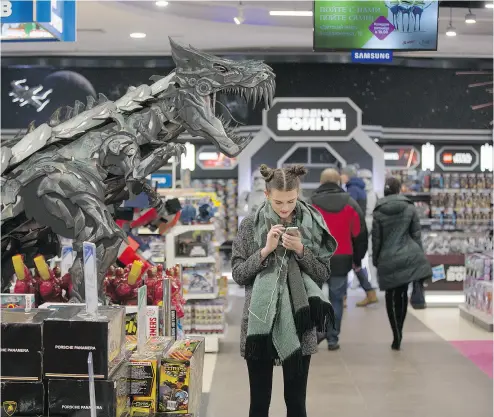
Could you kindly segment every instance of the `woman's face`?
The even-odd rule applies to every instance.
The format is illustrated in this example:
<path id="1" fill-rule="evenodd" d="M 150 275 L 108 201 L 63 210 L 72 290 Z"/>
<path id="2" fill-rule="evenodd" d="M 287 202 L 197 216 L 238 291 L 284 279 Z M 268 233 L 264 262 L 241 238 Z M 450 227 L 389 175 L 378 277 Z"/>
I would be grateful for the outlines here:
<path id="1" fill-rule="evenodd" d="M 286 219 L 290 217 L 295 208 L 298 197 L 298 190 L 284 191 L 276 190 L 274 189 L 269 192 L 270 193 L 266 192 L 269 202 L 276 214 L 278 214 L 281 219 Z"/>

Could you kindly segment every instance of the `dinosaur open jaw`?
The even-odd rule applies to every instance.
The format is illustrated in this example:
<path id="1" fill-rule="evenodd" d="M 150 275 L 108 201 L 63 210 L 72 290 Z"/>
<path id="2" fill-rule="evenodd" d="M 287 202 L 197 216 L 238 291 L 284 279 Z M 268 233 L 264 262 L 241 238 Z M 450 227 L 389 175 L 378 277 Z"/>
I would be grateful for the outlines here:
<path id="1" fill-rule="evenodd" d="M 254 109 L 259 102 L 264 101 L 264 107 L 267 111 L 272 106 L 275 87 L 274 82 L 265 81 L 252 87 L 238 86 L 229 86 L 210 94 L 211 107 L 214 113 L 216 105 L 216 93 L 219 92 L 243 97 L 247 103 L 252 102 L 252 106 Z"/>

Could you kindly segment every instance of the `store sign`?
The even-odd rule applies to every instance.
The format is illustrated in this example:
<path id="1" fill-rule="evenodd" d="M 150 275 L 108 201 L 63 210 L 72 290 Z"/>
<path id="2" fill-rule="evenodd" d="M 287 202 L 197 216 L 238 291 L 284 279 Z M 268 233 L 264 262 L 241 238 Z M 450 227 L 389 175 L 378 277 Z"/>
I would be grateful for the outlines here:
<path id="1" fill-rule="evenodd" d="M 451 282 L 462 282 L 465 280 L 466 276 L 466 267 L 464 266 L 449 266 L 446 270 L 446 281 Z"/>
<path id="2" fill-rule="evenodd" d="M 393 51 L 365 51 L 357 50 L 351 52 L 351 56 L 352 62 L 357 63 L 374 63 L 393 62 Z"/>
<path id="3" fill-rule="evenodd" d="M 479 154 L 476 149 L 470 146 L 457 146 L 455 147 L 443 147 L 437 152 L 436 159 L 437 157 L 436 163 L 445 171 L 470 171 L 476 168 L 479 164 Z"/>
<path id="4" fill-rule="evenodd" d="M 419 166 L 420 162 L 420 154 L 417 148 L 413 146 L 395 146 L 385 145 L 383 147 L 385 163 L 385 168 L 396 169 L 413 169 Z"/>
<path id="5" fill-rule="evenodd" d="M 6 1 L 2 0 L 1 3 L 2 8 L 1 35 L 2 42 L 14 41 L 18 42 L 23 41 L 53 41 L 72 42 L 76 40 L 76 5 L 75 0 L 22 0 Z"/>
<path id="6" fill-rule="evenodd" d="M 350 139 L 353 133 L 361 124 L 361 110 L 349 99 L 287 99 L 279 98 L 275 100 L 271 109 L 263 113 L 263 124 L 269 131 L 274 139 L 323 137 L 330 138 L 339 138 Z"/>
<path id="7" fill-rule="evenodd" d="M 164 189 L 173 187 L 172 186 L 172 174 L 164 173 L 156 173 L 151 175 L 151 183 L 153 188 Z"/>

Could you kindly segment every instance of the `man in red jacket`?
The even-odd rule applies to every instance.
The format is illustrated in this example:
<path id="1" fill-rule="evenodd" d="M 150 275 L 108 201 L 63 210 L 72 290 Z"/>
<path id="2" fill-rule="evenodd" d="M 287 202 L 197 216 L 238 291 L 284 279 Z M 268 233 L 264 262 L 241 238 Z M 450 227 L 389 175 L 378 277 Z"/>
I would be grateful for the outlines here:
<path id="1" fill-rule="evenodd" d="M 346 192 L 340 186 L 341 182 L 339 173 L 333 169 L 325 169 L 321 176 L 321 185 L 314 193 L 311 198 L 311 203 L 322 215 L 332 236 L 336 239 L 338 246 L 336 251 L 331 260 L 331 277 L 329 281 L 329 296 L 335 312 L 335 327 L 328 328 L 326 336 L 329 350 L 339 350 L 339 336 L 343 311 L 344 298 L 347 290 L 347 275 L 352 268 L 359 268 L 368 248 L 368 234 L 366 226 L 364 213 L 357 202 Z"/>

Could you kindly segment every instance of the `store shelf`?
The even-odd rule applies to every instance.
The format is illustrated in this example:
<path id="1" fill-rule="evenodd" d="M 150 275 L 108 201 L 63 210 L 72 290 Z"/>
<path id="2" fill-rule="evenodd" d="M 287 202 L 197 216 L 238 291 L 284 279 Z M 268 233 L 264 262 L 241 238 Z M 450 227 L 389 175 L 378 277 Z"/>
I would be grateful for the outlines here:
<path id="1" fill-rule="evenodd" d="M 460 312 L 460 316 L 472 322 L 478 326 L 489 332 L 493 332 L 494 325 L 493 320 L 493 316 L 477 309 L 467 307 L 464 303 L 459 306 Z"/>
<path id="2" fill-rule="evenodd" d="M 183 297 L 186 300 L 204 300 L 217 299 L 218 297 L 218 293 L 217 291 L 213 293 L 203 293 L 193 294 L 195 293 L 189 294 L 184 294 Z"/>
<path id="3" fill-rule="evenodd" d="M 171 229 L 169 233 L 175 236 L 185 233 L 191 232 L 204 231 L 215 231 L 215 225 L 213 224 L 193 224 L 191 225 L 177 225 Z"/>
<path id="4" fill-rule="evenodd" d="M 208 257 L 178 257 L 174 258 L 174 263 L 182 265 L 189 265 L 191 266 L 199 264 L 207 264 L 216 263 L 216 259 L 214 257 L 210 256 Z"/>

